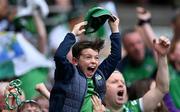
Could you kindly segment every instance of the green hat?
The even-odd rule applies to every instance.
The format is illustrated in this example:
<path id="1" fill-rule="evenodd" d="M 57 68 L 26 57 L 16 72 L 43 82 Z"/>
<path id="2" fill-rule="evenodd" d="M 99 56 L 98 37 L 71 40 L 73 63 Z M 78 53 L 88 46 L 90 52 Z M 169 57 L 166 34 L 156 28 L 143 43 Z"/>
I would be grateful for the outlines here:
<path id="1" fill-rule="evenodd" d="M 115 19 L 111 13 L 111 12 L 106 9 L 105 9 L 101 7 L 96 7 L 89 9 L 86 15 L 85 16 L 84 20 L 88 22 L 88 23 L 85 27 L 85 34 L 87 34 L 95 32 L 105 23 L 107 19 L 113 19 L 111 20 L 115 21 Z"/>

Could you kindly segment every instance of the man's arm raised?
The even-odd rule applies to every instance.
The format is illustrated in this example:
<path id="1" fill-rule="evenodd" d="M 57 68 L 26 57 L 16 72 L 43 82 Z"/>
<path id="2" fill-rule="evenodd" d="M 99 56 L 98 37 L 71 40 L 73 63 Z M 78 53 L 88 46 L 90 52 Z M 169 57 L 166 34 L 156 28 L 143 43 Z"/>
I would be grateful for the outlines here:
<path id="1" fill-rule="evenodd" d="M 158 103 L 162 100 L 164 96 L 169 90 L 169 75 L 167 59 L 167 55 L 170 44 L 170 40 L 167 38 L 163 36 L 160 37 L 160 38 L 155 41 L 154 42 L 154 49 L 157 53 L 158 59 L 158 68 L 156 78 L 156 87 L 152 89 L 151 89 L 144 95 L 142 99 L 143 107 L 144 111 L 151 111 L 155 109 Z"/>

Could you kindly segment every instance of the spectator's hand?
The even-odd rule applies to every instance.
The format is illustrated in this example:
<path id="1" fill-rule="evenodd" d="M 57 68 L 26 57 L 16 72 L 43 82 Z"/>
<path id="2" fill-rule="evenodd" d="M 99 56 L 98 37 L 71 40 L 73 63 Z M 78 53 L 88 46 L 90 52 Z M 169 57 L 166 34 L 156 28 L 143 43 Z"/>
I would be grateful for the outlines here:
<path id="1" fill-rule="evenodd" d="M 101 101 L 97 96 L 93 95 L 91 98 L 93 105 L 93 112 L 105 112 L 105 108 Z"/>
<path id="2" fill-rule="evenodd" d="M 113 34 L 114 33 L 119 32 L 119 18 L 115 16 L 114 17 L 113 15 L 114 19 L 111 19 L 111 18 L 108 20 L 110 28 Z"/>
<path id="3" fill-rule="evenodd" d="M 155 51 L 159 54 L 157 55 L 163 56 L 167 55 L 170 45 L 170 41 L 167 37 L 163 36 L 162 35 L 159 39 L 155 39 L 153 40 L 154 46 Z"/>
<path id="4" fill-rule="evenodd" d="M 85 22 L 81 22 L 77 24 L 73 27 L 73 29 L 71 33 L 72 33 L 76 36 L 80 35 L 81 34 L 85 31 L 84 26 L 87 25 L 87 21 L 83 21 Z"/>
<path id="5" fill-rule="evenodd" d="M 6 95 L 11 93 L 9 92 L 14 93 L 18 91 L 13 87 L 8 85 L 7 85 L 5 91 L 4 92 L 4 96 L 6 96 Z M 11 95 L 10 97 L 12 97 Z"/>
<path id="6" fill-rule="evenodd" d="M 15 93 L 18 93 L 17 89 L 11 86 L 7 85 L 5 90 L 4 93 L 5 102 L 7 100 L 6 104 L 8 101 L 8 107 L 11 107 L 13 109 L 12 105 L 13 106 L 16 108 L 19 106 L 17 105 L 21 103 L 20 102 L 19 103 L 17 99 L 20 98 L 19 100 L 21 101 L 25 99 L 23 95 L 17 94 Z M 11 95 L 13 94 L 10 93 L 13 93 L 19 96 L 16 97 Z"/>
<path id="7" fill-rule="evenodd" d="M 40 84 L 36 84 L 35 89 L 37 91 L 42 95 L 46 97 L 48 100 L 50 97 L 50 93 L 44 84 L 45 83 L 38 83 Z"/>
<path id="8" fill-rule="evenodd" d="M 141 20 L 147 21 L 147 20 L 151 19 L 151 13 L 147 10 L 142 7 L 137 7 L 136 10 L 138 19 Z"/>

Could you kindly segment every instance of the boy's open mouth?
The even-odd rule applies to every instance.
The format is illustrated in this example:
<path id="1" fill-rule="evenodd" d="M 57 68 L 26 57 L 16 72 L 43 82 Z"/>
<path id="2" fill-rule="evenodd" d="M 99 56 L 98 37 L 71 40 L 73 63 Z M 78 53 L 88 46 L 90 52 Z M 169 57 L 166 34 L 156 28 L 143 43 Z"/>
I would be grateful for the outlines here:
<path id="1" fill-rule="evenodd" d="M 95 71 L 95 67 L 88 67 L 87 70 L 91 72 L 94 72 Z"/>

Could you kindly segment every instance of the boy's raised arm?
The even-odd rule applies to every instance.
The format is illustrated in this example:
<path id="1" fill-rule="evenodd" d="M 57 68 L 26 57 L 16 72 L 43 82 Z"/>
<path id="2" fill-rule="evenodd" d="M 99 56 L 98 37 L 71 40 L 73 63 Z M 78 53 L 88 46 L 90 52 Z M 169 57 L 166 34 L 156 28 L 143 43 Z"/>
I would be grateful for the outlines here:
<path id="1" fill-rule="evenodd" d="M 112 33 L 119 33 L 119 19 L 118 18 L 114 16 L 114 20 L 109 19 L 108 22 Z"/>
<path id="2" fill-rule="evenodd" d="M 112 33 L 110 37 L 111 43 L 111 51 L 109 56 L 101 63 L 99 67 L 104 74 L 105 78 L 107 79 L 112 73 L 115 69 L 117 65 L 121 58 L 121 37 L 119 31 L 119 18 L 114 16 L 115 19 L 113 20 L 111 19 L 110 18 L 108 22 Z"/>

